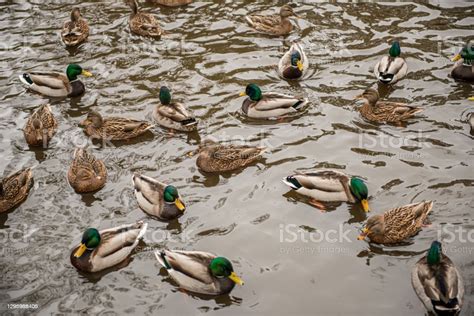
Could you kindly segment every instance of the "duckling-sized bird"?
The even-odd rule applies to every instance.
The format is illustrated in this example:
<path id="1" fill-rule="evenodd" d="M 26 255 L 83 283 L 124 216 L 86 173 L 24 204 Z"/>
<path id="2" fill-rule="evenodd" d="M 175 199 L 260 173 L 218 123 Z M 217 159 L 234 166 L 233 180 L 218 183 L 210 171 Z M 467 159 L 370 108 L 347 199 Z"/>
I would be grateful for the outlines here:
<path id="1" fill-rule="evenodd" d="M 42 146 L 47 149 L 49 142 L 56 132 L 58 125 L 57 121 L 52 112 L 49 104 L 45 104 L 36 109 L 30 116 L 24 126 L 23 131 L 26 142 L 31 146 Z"/>
<path id="2" fill-rule="evenodd" d="M 288 5 L 283 5 L 280 10 L 280 14 L 276 15 L 255 15 L 257 14 L 247 15 L 245 18 L 248 24 L 256 30 L 260 32 L 265 33 L 270 35 L 281 36 L 287 35 L 292 32 L 293 26 L 289 18 L 292 16 L 300 18 L 297 14 L 295 14 L 292 7 Z"/>
<path id="3" fill-rule="evenodd" d="M 285 53 L 283 57 L 280 59 L 278 67 L 278 72 L 280 76 L 286 79 L 299 79 L 303 77 L 304 73 L 308 70 L 309 66 L 309 62 L 303 49 L 302 45 L 298 43 L 293 43 L 289 50 Z"/>
<path id="4" fill-rule="evenodd" d="M 154 119 L 158 122 L 158 124 L 164 127 L 179 131 L 189 132 L 197 130 L 197 121 L 194 116 L 183 104 L 176 102 L 172 102 L 171 91 L 166 87 L 164 86 L 160 88 L 159 97 L 161 104 L 155 107 L 153 114 Z"/>
<path id="5" fill-rule="evenodd" d="M 258 119 L 272 119 L 281 118 L 290 114 L 296 113 L 308 103 L 308 99 L 276 93 L 267 93 L 263 94 L 259 86 L 255 84 L 249 84 L 246 88 L 245 92 L 240 93 L 240 96 L 248 96 L 244 101 L 242 105 L 242 110 L 248 117 Z"/>
<path id="6" fill-rule="evenodd" d="M 14 208 L 20 204 L 25 201 L 33 184 L 33 177 L 32 172 L 30 168 L 26 168 L 19 171 L 0 180 L 0 213 L 8 211 Z"/>
<path id="7" fill-rule="evenodd" d="M 387 101 L 379 101 L 379 93 L 374 89 L 369 88 L 360 95 L 355 98 L 357 100 L 362 100 L 363 104 L 359 109 L 359 111 L 364 118 L 373 122 L 399 123 L 407 120 L 411 118 L 416 114 L 424 110 L 423 108 L 410 106 L 404 103 L 391 102 Z"/>
<path id="8" fill-rule="evenodd" d="M 186 208 L 178 192 L 177 188 L 171 185 L 167 185 L 153 178 L 138 174 L 133 174 L 132 179 L 136 198 L 141 209 L 148 214 L 164 221 L 172 220 L 181 216 L 184 212 Z"/>
<path id="9" fill-rule="evenodd" d="M 243 281 L 237 276 L 230 261 L 223 257 L 219 257 L 210 253 L 198 251 L 166 250 L 156 251 L 155 255 L 158 261 L 167 271 L 171 278 L 177 282 L 179 287 L 187 291 L 200 294 L 211 295 L 220 295 L 229 293 L 234 288 L 235 284 L 243 285 Z"/>
<path id="10" fill-rule="evenodd" d="M 346 202 L 353 203 L 360 202 L 364 211 L 369 213 L 368 193 L 368 189 L 364 181 L 356 177 L 349 176 L 339 171 L 324 169 L 305 173 L 299 172 L 293 175 L 288 176 L 282 181 L 292 189 L 301 194 L 311 198 L 310 203 L 319 207 L 318 201 L 325 202 Z"/>
<path id="11" fill-rule="evenodd" d="M 193 0 L 151 0 L 151 2 L 161 5 L 171 7 L 175 7 L 180 6 L 187 5 L 193 2 Z"/>
<path id="12" fill-rule="evenodd" d="M 374 69 L 374 75 L 378 78 L 379 82 L 386 84 L 393 84 L 401 79 L 406 76 L 408 69 L 407 64 L 404 58 L 400 57 L 401 52 L 400 45 L 398 41 L 394 41 L 389 51 L 389 55 L 382 58 L 376 65 Z"/>
<path id="13" fill-rule="evenodd" d="M 454 57 L 452 61 L 456 62 L 451 72 L 451 77 L 456 80 L 468 82 L 474 82 L 474 43 L 472 42 L 466 44 L 458 54 Z"/>
<path id="14" fill-rule="evenodd" d="M 77 193 L 84 193 L 97 191 L 105 185 L 107 178 L 107 170 L 103 161 L 96 158 L 84 148 L 77 148 L 74 153 L 74 157 L 68 172 L 68 179 L 69 183 Z"/>
<path id="15" fill-rule="evenodd" d="M 85 134 L 95 139 L 111 141 L 127 140 L 141 135 L 145 133 L 154 126 L 148 122 L 132 119 L 116 117 L 103 118 L 97 111 L 90 111 L 88 114 L 86 119 L 79 124 L 84 127 Z"/>
<path id="16" fill-rule="evenodd" d="M 390 244 L 399 243 L 415 235 L 421 230 L 428 215 L 431 210 L 433 205 L 433 201 L 423 201 L 425 202 L 416 203 L 392 209 L 382 214 L 372 216 L 368 219 L 364 229 L 358 239 L 362 240 L 368 237 L 371 242 L 382 244 Z"/>
<path id="17" fill-rule="evenodd" d="M 89 35 L 89 28 L 88 24 L 82 17 L 79 8 L 73 8 L 71 15 L 70 20 L 64 22 L 61 32 L 61 38 L 63 42 L 66 46 L 71 47 L 76 46 L 86 41 Z"/>
<path id="18" fill-rule="evenodd" d="M 147 223 L 141 222 L 124 225 L 99 231 L 94 228 L 88 228 L 83 234 L 81 243 L 73 249 L 70 256 L 70 260 L 73 266 L 77 269 L 84 272 L 97 272 L 115 266 L 128 258 L 131 253 L 136 247 L 145 234 L 147 229 Z"/>
<path id="19" fill-rule="evenodd" d="M 458 315 L 462 308 L 464 295 L 464 284 L 463 279 L 459 271 L 449 257 L 443 254 L 441 242 L 433 241 L 430 248 L 425 256 L 418 261 L 412 270 L 411 278 L 413 287 L 417 295 L 430 314 L 437 315 Z"/>
<path id="20" fill-rule="evenodd" d="M 79 75 L 83 75 L 87 77 L 93 76 L 90 72 L 83 70 L 78 64 L 69 64 L 66 70 L 66 75 L 56 72 L 35 72 L 25 73 L 19 76 L 21 82 L 29 89 L 43 95 L 50 97 L 76 97 L 85 93 L 85 86 L 78 78 Z"/>
<path id="21" fill-rule="evenodd" d="M 160 38 L 163 33 L 163 31 L 154 15 L 139 10 L 137 0 L 126 0 L 132 10 L 129 20 L 129 26 L 131 31 L 137 35 L 155 38 Z"/>
<path id="22" fill-rule="evenodd" d="M 226 145 L 217 143 L 209 139 L 205 139 L 200 145 L 198 151 L 198 156 L 196 162 L 199 169 L 205 172 L 212 173 L 233 171 L 234 170 L 245 167 L 260 159 L 262 154 L 267 149 L 263 147 L 257 147 L 242 145 Z"/>

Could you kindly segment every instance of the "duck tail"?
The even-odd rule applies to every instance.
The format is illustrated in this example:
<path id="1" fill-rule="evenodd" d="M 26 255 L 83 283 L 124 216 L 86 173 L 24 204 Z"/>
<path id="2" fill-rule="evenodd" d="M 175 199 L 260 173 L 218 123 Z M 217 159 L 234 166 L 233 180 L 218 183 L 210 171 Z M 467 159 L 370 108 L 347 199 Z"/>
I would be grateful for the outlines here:
<path id="1" fill-rule="evenodd" d="M 287 177 L 282 179 L 283 183 L 284 183 L 294 190 L 297 190 L 302 187 L 302 186 L 294 176 L 289 176 Z"/>
<path id="2" fill-rule="evenodd" d="M 28 73 L 23 73 L 23 74 L 19 76 L 20 81 L 24 84 L 28 86 L 30 86 L 34 83 L 33 82 Z"/>
<path id="3" fill-rule="evenodd" d="M 164 267 L 168 270 L 172 269 L 171 265 L 168 262 L 166 258 L 166 254 L 164 250 L 160 250 L 162 251 L 155 251 L 155 256 L 158 262 Z"/>
<path id="4" fill-rule="evenodd" d="M 308 99 L 304 98 L 299 100 L 292 106 L 295 110 L 298 110 L 303 107 L 308 103 Z"/>

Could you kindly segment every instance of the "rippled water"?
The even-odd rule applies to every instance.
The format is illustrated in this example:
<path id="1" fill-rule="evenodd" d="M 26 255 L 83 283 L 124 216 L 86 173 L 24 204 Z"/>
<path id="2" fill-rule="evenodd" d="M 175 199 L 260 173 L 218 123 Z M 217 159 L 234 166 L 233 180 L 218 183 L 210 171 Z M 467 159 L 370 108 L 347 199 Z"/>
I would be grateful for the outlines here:
<path id="1" fill-rule="evenodd" d="M 463 239 L 474 227 L 472 216 L 474 176 L 473 165 L 473 140 L 465 118 L 474 105 L 465 99 L 473 94 L 472 85 L 453 82 L 449 77 L 451 58 L 465 40 L 473 39 L 473 2 L 397 3 L 300 3 L 295 11 L 305 18 L 298 21 L 299 29 L 285 40 L 254 33 L 243 23 L 243 15 L 253 11 L 275 12 L 281 1 L 197 1 L 188 7 L 167 9 L 144 5 L 158 16 L 169 34 L 159 42 L 130 35 L 128 27 L 129 8 L 120 1 L 49 1 L 4 1 L 0 3 L 1 55 L 0 94 L 1 172 L 6 174 L 25 166 L 34 166 L 35 185 L 26 202 L 13 212 L 0 215 L 0 235 L 2 239 L 0 309 L 5 311 L 7 303 L 36 303 L 39 309 L 22 312 L 57 313 L 119 313 L 174 315 L 223 312 L 238 315 L 251 312 L 260 314 L 381 315 L 419 315 L 425 313 L 410 284 L 410 269 L 440 232 L 441 224 L 454 224 L 445 230 L 463 229 L 451 243 L 445 243 L 445 251 L 459 267 L 466 282 L 466 302 L 462 315 L 473 315 L 473 245 Z M 425 229 L 407 245 L 392 247 L 372 246 L 355 238 L 367 217 L 359 207 L 345 204 L 331 206 L 327 213 L 322 213 L 283 185 L 280 179 L 294 170 L 307 170 L 316 167 L 334 167 L 368 179 L 373 214 L 414 201 L 435 200 L 430 227 Z M 93 152 L 105 161 L 110 175 L 106 187 L 93 195 L 76 195 L 67 183 L 66 173 L 75 145 L 84 145 L 86 138 L 78 124 L 88 110 L 95 109 L 105 114 L 150 119 L 161 84 L 169 85 L 177 99 L 186 103 L 200 119 L 200 131 L 187 135 L 155 128 L 154 137 L 106 148 L 94 147 Z M 21 130 L 30 111 L 49 100 L 25 91 L 16 77 L 24 70 L 62 69 L 75 61 L 96 75 L 84 80 L 88 91 L 82 98 L 50 101 L 61 126 L 48 150 L 31 150 L 25 143 Z M 227 256 L 247 284 L 224 296 L 212 299 L 182 294 L 160 269 L 151 250 L 163 247 L 204 250 Z M 351 99 L 369 86 L 376 86 L 371 70 L 378 59 L 387 52 L 391 39 L 398 38 L 409 66 L 409 76 L 391 89 L 379 89 L 383 96 L 425 107 L 423 114 L 403 127 L 370 124 L 361 119 Z M 105 228 L 144 219 L 149 222 L 149 231 L 140 247 L 123 267 L 94 276 L 81 275 L 69 264 L 69 253 L 87 226 Z M 197 170 L 194 158 L 187 155 L 207 136 L 269 146 L 264 160 L 244 170 L 220 176 L 204 175 Z M 277 122 L 256 122 L 241 116 L 239 92 L 250 82 L 257 82 L 264 90 L 307 95 L 312 103 L 300 117 Z M 175 184 L 188 204 L 188 212 L 177 221 L 165 224 L 149 218 L 137 207 L 131 186 L 131 173 L 141 172 Z M 291 84 L 278 78 L 275 65 L 291 41 L 300 38 L 312 63 L 307 80 Z M 88 42 L 77 49 L 63 49 L 57 32 L 75 4 L 80 6 L 92 29 Z M 305 240 L 333 230 L 342 232 L 318 242 Z M 297 242 L 288 242 L 294 237 L 285 230 L 298 231 Z"/>

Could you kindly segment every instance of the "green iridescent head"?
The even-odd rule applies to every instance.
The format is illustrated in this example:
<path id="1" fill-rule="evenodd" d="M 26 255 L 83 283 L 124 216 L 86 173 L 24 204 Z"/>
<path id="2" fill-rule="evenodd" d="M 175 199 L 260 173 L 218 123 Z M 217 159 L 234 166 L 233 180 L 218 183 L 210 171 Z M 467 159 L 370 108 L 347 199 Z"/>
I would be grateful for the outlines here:
<path id="1" fill-rule="evenodd" d="M 436 241 L 433 241 L 429 250 L 428 249 L 427 257 L 427 261 L 429 265 L 434 265 L 440 263 L 441 259 L 442 250 L 442 246 L 440 242 Z"/>
<path id="2" fill-rule="evenodd" d="M 368 189 L 364 181 L 359 178 L 355 177 L 352 177 L 350 181 L 350 189 L 352 193 L 357 200 L 361 202 L 364 211 L 368 212 L 370 209 L 369 210 L 368 199 Z"/>
<path id="3" fill-rule="evenodd" d="M 233 269 L 231 262 L 227 259 L 223 257 L 217 257 L 213 259 L 209 265 L 209 269 L 212 275 L 217 278 L 229 278 L 236 283 L 242 286 L 243 282 L 237 275 L 236 275 Z"/>
<path id="4" fill-rule="evenodd" d="M 243 96 L 247 95 L 251 100 L 256 102 L 261 100 L 262 98 L 262 92 L 258 85 L 254 84 L 248 84 L 246 88 L 245 93 L 242 93 L 239 95 Z"/>
<path id="5" fill-rule="evenodd" d="M 398 41 L 394 41 L 389 51 L 390 56 L 394 58 L 400 56 L 401 52 L 401 50 L 400 45 Z"/>
<path id="6" fill-rule="evenodd" d="M 82 68 L 82 67 L 76 64 L 69 64 L 66 70 L 66 74 L 70 82 L 71 81 L 76 80 L 78 75 L 83 75 L 87 77 L 89 77 L 93 75 L 89 72 L 83 69 Z"/>
<path id="7" fill-rule="evenodd" d="M 167 203 L 171 203 L 175 205 L 180 211 L 184 212 L 186 207 L 182 200 L 181 202 L 177 188 L 171 185 L 169 185 L 165 187 L 163 194 L 164 201 Z"/>
<path id="8" fill-rule="evenodd" d="M 472 43 L 467 43 L 463 48 L 460 53 L 460 55 L 464 60 L 465 61 L 471 62 L 474 61 L 474 44 Z"/>
<path id="9" fill-rule="evenodd" d="M 99 246 L 101 239 L 100 234 L 98 230 L 94 228 L 88 228 L 83 234 L 80 246 L 79 246 L 73 256 L 77 258 L 81 257 L 86 250 L 91 250 L 96 248 Z"/>
<path id="10" fill-rule="evenodd" d="M 166 105 L 170 104 L 171 102 L 171 93 L 168 87 L 164 86 L 163 86 L 160 88 L 159 97 L 161 104 Z"/>

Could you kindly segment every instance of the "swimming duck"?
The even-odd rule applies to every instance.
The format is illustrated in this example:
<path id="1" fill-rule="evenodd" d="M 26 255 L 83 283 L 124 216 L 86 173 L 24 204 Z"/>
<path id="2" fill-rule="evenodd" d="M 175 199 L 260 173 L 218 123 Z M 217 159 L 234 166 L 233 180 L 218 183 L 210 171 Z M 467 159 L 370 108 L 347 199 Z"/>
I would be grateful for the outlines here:
<path id="1" fill-rule="evenodd" d="M 308 99 L 275 93 L 269 93 L 263 94 L 259 86 L 255 84 L 248 84 L 245 91 L 241 93 L 240 96 L 249 96 L 243 101 L 242 108 L 243 111 L 249 118 L 264 119 L 280 118 L 289 114 L 297 113 L 301 109 L 308 103 Z"/>
<path id="2" fill-rule="evenodd" d="M 70 260 L 73 266 L 77 269 L 84 272 L 97 272 L 114 266 L 120 263 L 126 259 L 136 247 L 145 234 L 147 229 L 147 224 L 140 221 L 136 223 L 124 225 L 99 231 L 94 228 L 88 228 L 83 234 L 81 243 L 73 249 L 70 256 Z"/>
<path id="3" fill-rule="evenodd" d="M 451 72 L 451 76 L 456 80 L 470 82 L 474 82 L 474 43 L 467 43 L 462 49 L 453 59 L 454 62 L 456 62 Z"/>
<path id="4" fill-rule="evenodd" d="M 288 35 L 293 30 L 293 26 L 289 19 L 292 16 L 300 18 L 297 14 L 295 14 L 292 7 L 288 5 L 283 5 L 280 10 L 280 14 L 276 15 L 248 15 L 245 18 L 248 24 L 259 32 L 266 33 L 271 35 L 280 36 Z"/>
<path id="5" fill-rule="evenodd" d="M 150 0 L 154 3 L 165 6 L 172 7 L 187 5 L 191 3 L 192 3 L 193 0 Z"/>
<path id="6" fill-rule="evenodd" d="M 241 145 L 225 145 L 217 143 L 209 139 L 205 139 L 200 145 L 198 151 L 198 155 L 196 163 L 200 170 L 210 173 L 231 171 L 248 166 L 249 165 L 259 159 L 266 148 Z"/>
<path id="7" fill-rule="evenodd" d="M 303 77 L 304 73 L 308 70 L 309 66 L 309 62 L 303 49 L 302 45 L 298 43 L 293 43 L 289 50 L 285 53 L 283 57 L 280 59 L 278 67 L 278 72 L 280 76 L 286 79 L 298 79 Z"/>
<path id="8" fill-rule="evenodd" d="M 363 100 L 363 105 L 359 109 L 359 111 L 364 118 L 370 121 L 377 122 L 397 123 L 407 120 L 423 110 L 422 108 L 410 106 L 404 103 L 391 102 L 387 101 L 379 101 L 379 95 L 377 91 L 373 89 L 368 89 L 354 99 L 359 100 Z"/>
<path id="9" fill-rule="evenodd" d="M 368 189 L 364 181 L 356 177 L 349 176 L 339 171 L 325 169 L 305 173 L 299 172 L 293 175 L 288 176 L 282 181 L 292 189 L 301 194 L 310 197 L 312 205 L 318 205 L 318 201 L 327 202 L 346 202 L 353 203 L 360 202 L 364 211 L 369 213 L 368 194 Z"/>
<path id="10" fill-rule="evenodd" d="M 443 254 L 441 242 L 433 241 L 430 248 L 425 256 L 418 261 L 412 270 L 412 284 L 417 295 L 431 315 L 457 315 L 461 310 L 463 304 L 464 290 L 464 283 L 461 274 L 449 257 Z"/>
<path id="11" fill-rule="evenodd" d="M 132 179 L 136 198 L 141 209 L 148 214 L 156 217 L 161 220 L 171 220 L 181 216 L 184 212 L 186 208 L 178 192 L 177 188 L 171 185 L 167 185 L 154 179 L 153 178 L 138 174 L 133 174 Z"/>
<path id="12" fill-rule="evenodd" d="M 74 153 L 74 157 L 71 165 L 68 171 L 68 180 L 70 185 L 74 188 L 77 193 L 84 193 L 97 191 L 105 185 L 107 178 L 107 170 L 103 161 L 96 158 L 84 148 L 77 148 Z"/>
<path id="13" fill-rule="evenodd" d="M 58 125 L 57 121 L 52 112 L 49 104 L 45 104 L 36 109 L 30 116 L 24 126 L 23 131 L 26 142 L 31 146 L 42 146 L 45 148 L 48 146 L 49 142 L 56 132 Z"/>
<path id="14" fill-rule="evenodd" d="M 406 76 L 408 68 L 405 60 L 400 56 L 401 52 L 400 45 L 398 41 L 394 41 L 389 51 L 389 56 L 384 56 L 376 65 L 374 69 L 374 75 L 378 78 L 379 82 L 386 84 L 393 84 L 401 79 Z"/>
<path id="15" fill-rule="evenodd" d="M 93 76 L 90 72 L 83 70 L 78 64 L 69 64 L 66 70 L 66 75 L 55 72 L 35 72 L 25 73 L 19 76 L 20 80 L 27 88 L 36 92 L 49 97 L 76 97 L 82 95 L 85 91 L 85 86 L 78 78 L 79 75 L 83 75 L 87 77 Z"/>
<path id="16" fill-rule="evenodd" d="M 126 0 L 132 10 L 129 20 L 129 26 L 131 31 L 137 35 L 151 37 L 156 38 L 160 38 L 163 32 L 155 16 L 149 13 L 143 12 L 138 9 L 138 4 L 136 0 Z"/>
<path id="17" fill-rule="evenodd" d="M 223 257 L 218 257 L 210 253 L 198 251 L 166 250 L 156 251 L 155 255 L 158 261 L 168 272 L 172 279 L 174 279 L 182 289 L 195 293 L 209 295 L 220 295 L 229 293 L 234 288 L 235 284 L 243 285 L 243 281 L 237 276 L 230 261 Z"/>
<path id="18" fill-rule="evenodd" d="M 172 102 L 171 91 L 166 87 L 164 86 L 160 88 L 159 97 L 161 104 L 155 107 L 153 114 L 154 118 L 158 123 L 160 125 L 172 129 L 186 132 L 195 131 L 197 128 L 197 122 L 194 116 L 183 104 L 176 102 Z"/>
<path id="19" fill-rule="evenodd" d="M 82 17 L 79 8 L 73 8 L 70 19 L 69 21 L 64 22 L 61 32 L 61 37 L 64 44 L 69 47 L 76 46 L 86 41 L 89 35 L 89 28 L 88 24 Z"/>
<path id="20" fill-rule="evenodd" d="M 79 124 L 84 127 L 85 133 L 89 136 L 96 139 L 113 141 L 126 140 L 139 136 L 145 133 L 153 127 L 153 125 L 145 121 L 143 121 L 132 119 L 116 117 L 103 118 L 100 113 L 91 110 L 88 114 L 86 119 Z"/>
<path id="21" fill-rule="evenodd" d="M 8 211 L 14 208 L 26 200 L 30 190 L 33 185 L 33 176 L 30 168 L 26 168 L 15 173 L 0 180 L 0 213 Z"/>
<path id="22" fill-rule="evenodd" d="M 392 244 L 401 242 L 417 234 L 421 229 L 433 205 L 433 201 L 426 201 L 395 208 L 385 212 L 384 214 L 374 215 L 369 218 L 361 234 L 357 239 L 362 240 L 368 237 L 371 242 L 382 244 Z"/>

